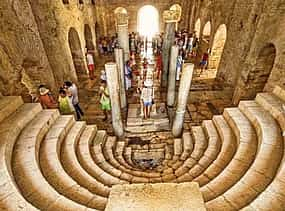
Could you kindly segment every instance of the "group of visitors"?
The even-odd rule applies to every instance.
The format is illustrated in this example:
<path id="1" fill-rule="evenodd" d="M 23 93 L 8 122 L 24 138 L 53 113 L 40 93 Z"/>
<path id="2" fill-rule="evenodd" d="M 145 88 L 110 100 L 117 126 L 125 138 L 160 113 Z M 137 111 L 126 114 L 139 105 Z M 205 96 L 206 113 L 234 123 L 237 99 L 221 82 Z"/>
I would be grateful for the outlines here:
<path id="1" fill-rule="evenodd" d="M 114 36 L 108 37 L 107 36 L 99 38 L 98 45 L 99 53 L 102 55 L 106 55 L 111 54 L 113 53 L 115 48 L 119 47 L 118 40 L 118 36 L 116 33 Z"/>
<path id="2" fill-rule="evenodd" d="M 70 81 L 66 81 L 63 85 L 59 90 L 59 96 L 57 102 L 55 99 L 50 90 L 44 85 L 40 85 L 39 88 L 39 97 L 35 99 L 35 102 L 40 102 L 43 108 L 46 109 L 59 109 L 60 113 L 64 115 L 76 115 L 76 120 L 81 120 L 82 116 L 84 116 L 84 113 L 79 105 L 78 90 L 76 85 Z"/>

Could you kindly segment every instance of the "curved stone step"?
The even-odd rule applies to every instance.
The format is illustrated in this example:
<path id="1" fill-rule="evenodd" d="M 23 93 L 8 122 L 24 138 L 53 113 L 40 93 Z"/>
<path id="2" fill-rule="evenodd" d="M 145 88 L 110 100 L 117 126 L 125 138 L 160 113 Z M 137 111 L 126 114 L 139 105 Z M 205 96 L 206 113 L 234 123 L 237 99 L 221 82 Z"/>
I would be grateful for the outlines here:
<path id="1" fill-rule="evenodd" d="M 0 122 L 1 122 L 15 112 L 16 112 L 17 109 L 24 104 L 24 103 L 21 97 L 19 96 L 4 96 L 6 97 L 0 98 Z"/>
<path id="2" fill-rule="evenodd" d="M 258 144 L 256 134 L 254 129 L 250 122 L 241 111 L 237 108 L 229 108 L 225 110 L 223 115 L 226 120 L 230 126 L 234 133 L 238 142 L 238 147 L 236 153 L 231 161 L 227 166 L 218 176 L 213 179 L 207 184 L 200 189 L 206 202 L 213 200 L 221 195 L 237 183 L 243 176 L 248 170 L 252 164 L 255 158 Z M 221 197 L 220 199 L 224 202 L 221 206 L 217 203 L 214 204 L 220 209 L 228 209 L 230 210 L 234 208 L 229 204 Z M 226 207 L 223 206 L 225 203 Z"/>
<path id="3" fill-rule="evenodd" d="M 217 129 L 220 138 L 222 143 L 221 148 L 221 150 L 217 157 L 213 162 L 201 175 L 194 179 L 194 181 L 198 182 L 200 185 L 200 187 L 204 186 L 221 173 L 231 161 L 235 153 L 237 148 L 236 139 L 231 129 L 227 123 L 223 116 L 213 116 L 213 121 Z"/>
<path id="4" fill-rule="evenodd" d="M 20 209 L 27 210 L 38 210 L 25 199 L 20 192 L 17 187 L 15 183 L 11 165 L 12 155 L 14 146 L 17 139 L 21 132 L 25 127 L 38 113 L 42 111 L 42 108 L 40 104 L 25 104 L 20 107 L 11 115 L 4 119 L 0 124 L 0 179 L 0 209 L 7 210 L 16 210 Z"/>
<path id="5" fill-rule="evenodd" d="M 76 154 L 76 150 L 78 146 L 78 142 L 82 139 L 82 140 L 89 139 L 93 139 L 96 133 L 96 127 L 92 126 L 86 126 L 86 122 L 76 122 L 73 126 L 62 144 L 61 149 L 61 162 L 65 170 L 68 174 L 70 176 L 81 186 L 93 193 L 98 194 L 100 193 L 101 196 L 106 196 L 109 194 L 109 190 L 104 187 L 97 179 L 88 174 L 83 168 L 80 164 L 77 158 Z"/>
<path id="6" fill-rule="evenodd" d="M 81 141 L 80 139 L 80 144 L 78 145 L 77 152 L 78 159 L 81 165 L 89 174 L 95 178 L 100 182 L 105 185 L 110 187 L 113 185 L 127 183 L 123 181 L 122 181 L 116 177 L 113 176 L 104 170 L 96 164 L 92 157 L 92 152 L 93 144 L 95 144 L 95 142 L 90 139 L 82 139 Z M 106 197 L 109 193 L 111 188 L 105 187 L 103 188 L 105 189 L 102 193 L 106 194 Z M 102 137 L 102 131 L 98 131 L 94 140 L 99 140 L 99 136 Z M 99 146 L 101 142 L 102 143 L 100 139 L 100 142 L 96 142 Z"/>
<path id="7" fill-rule="evenodd" d="M 197 164 L 192 168 L 190 169 L 189 173 L 192 177 L 196 178 L 202 174 L 213 162 L 217 157 L 221 149 L 221 143 L 220 138 L 214 124 L 212 120 L 203 121 L 202 127 L 203 127 L 206 136 L 208 140 L 208 145 L 203 155 L 199 160 Z M 196 181 L 195 178 L 194 181 Z"/>
<path id="8" fill-rule="evenodd" d="M 41 145 L 40 152 L 40 164 L 43 174 L 47 180 L 59 193 L 76 202 L 88 207 L 97 209 L 102 210 L 106 207 L 107 199 L 97 195 L 95 195 L 79 185 L 66 173 L 61 164 L 60 159 L 60 148 L 63 141 L 67 133 L 69 132 L 75 121 L 73 116 L 60 116 L 53 126 L 51 128 L 43 141 Z"/>
<path id="9" fill-rule="evenodd" d="M 13 159 L 12 163 L 13 173 L 18 186 L 25 198 L 32 204 L 36 207 L 42 210 L 86 210 L 86 207 L 78 204 L 66 198 L 55 191 L 44 178 L 40 170 L 39 163 L 39 150 L 41 142 L 48 131 L 59 115 L 59 112 L 55 110 L 44 110 L 33 119 L 22 132 L 15 145 L 13 153 Z"/>

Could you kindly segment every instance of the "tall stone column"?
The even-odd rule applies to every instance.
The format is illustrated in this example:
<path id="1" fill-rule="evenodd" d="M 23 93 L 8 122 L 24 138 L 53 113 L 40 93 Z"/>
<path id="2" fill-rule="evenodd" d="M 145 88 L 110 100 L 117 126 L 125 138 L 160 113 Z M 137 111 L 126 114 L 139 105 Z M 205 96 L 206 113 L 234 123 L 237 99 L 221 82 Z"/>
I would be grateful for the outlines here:
<path id="1" fill-rule="evenodd" d="M 162 47 L 163 53 L 162 51 L 163 67 L 162 78 L 161 83 L 162 87 L 166 87 L 167 86 L 168 76 L 170 55 L 171 47 L 174 43 L 175 39 L 175 29 L 177 21 L 179 18 L 179 13 L 178 15 L 176 11 L 166 10 L 168 11 L 164 11 L 163 16 L 165 24 L 164 38 L 163 43 L 163 49 Z"/>
<path id="2" fill-rule="evenodd" d="M 172 132 L 175 138 L 176 137 L 180 137 L 182 134 L 183 127 L 184 117 L 186 110 L 187 103 L 191 85 L 194 67 L 194 64 L 189 63 L 185 63 L 187 64 L 184 64 L 179 88 L 178 98 L 177 102 L 178 102 L 173 124 L 172 128 Z"/>
<path id="3" fill-rule="evenodd" d="M 117 27 L 118 39 L 119 45 L 124 51 L 124 61 L 128 61 L 129 59 L 130 50 L 129 49 L 129 40 L 128 23 L 128 18 L 127 14 L 118 14 L 116 18 L 117 23 Z"/>
<path id="4" fill-rule="evenodd" d="M 168 84 L 167 100 L 167 104 L 169 107 L 173 107 L 175 102 L 175 97 L 176 79 L 176 75 L 177 59 L 179 51 L 179 47 L 175 45 L 173 47 L 172 45 L 171 52 L 170 65 L 169 69 Z"/>
<path id="5" fill-rule="evenodd" d="M 118 69 L 116 64 L 114 63 L 108 63 L 104 65 L 106 66 L 105 67 L 107 79 L 107 84 L 108 86 L 111 103 L 112 109 L 112 123 L 115 135 L 121 138 L 124 134 L 123 125 L 121 114 L 120 101 L 119 86 Z"/>
<path id="6" fill-rule="evenodd" d="M 120 92 L 120 96 L 121 108 L 126 108 L 127 106 L 126 94 L 125 83 L 124 63 L 124 56 L 123 49 L 120 48 L 116 48 L 115 51 L 115 58 L 118 70 L 119 82 Z"/>

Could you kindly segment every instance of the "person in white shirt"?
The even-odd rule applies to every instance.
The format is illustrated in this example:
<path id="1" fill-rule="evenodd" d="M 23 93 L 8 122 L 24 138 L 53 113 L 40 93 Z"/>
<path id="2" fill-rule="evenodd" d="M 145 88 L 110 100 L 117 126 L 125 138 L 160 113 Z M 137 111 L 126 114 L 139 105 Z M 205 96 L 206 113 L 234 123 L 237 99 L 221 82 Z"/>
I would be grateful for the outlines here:
<path id="1" fill-rule="evenodd" d="M 73 83 L 69 81 L 65 81 L 67 82 L 64 82 L 64 87 L 68 92 L 68 96 L 72 97 L 72 103 L 76 113 L 77 119 L 78 120 L 80 120 L 82 115 L 83 117 L 84 115 L 84 114 L 80 106 L 79 107 L 79 102 L 78 91 L 77 86 Z"/>
<path id="2" fill-rule="evenodd" d="M 153 91 L 152 87 L 153 83 L 151 79 L 147 79 L 144 83 L 144 88 L 142 90 L 141 97 L 142 103 L 143 101 L 144 111 L 144 119 L 150 118 L 151 106 L 152 106 L 153 98 Z"/>
<path id="3" fill-rule="evenodd" d="M 86 58 L 89 72 L 89 78 L 92 80 L 94 80 L 94 74 L 95 66 L 93 54 L 89 49 L 86 54 Z"/>

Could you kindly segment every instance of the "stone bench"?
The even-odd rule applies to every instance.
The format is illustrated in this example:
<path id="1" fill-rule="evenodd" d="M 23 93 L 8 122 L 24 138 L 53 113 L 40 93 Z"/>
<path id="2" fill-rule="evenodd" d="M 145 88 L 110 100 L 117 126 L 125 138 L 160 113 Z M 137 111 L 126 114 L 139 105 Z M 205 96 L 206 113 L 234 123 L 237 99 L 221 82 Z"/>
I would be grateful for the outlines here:
<path id="1" fill-rule="evenodd" d="M 231 129 L 227 123 L 223 116 L 214 116 L 213 118 L 213 122 L 215 125 L 222 143 L 220 152 L 217 156 L 217 157 L 213 162 L 201 175 L 194 179 L 194 181 L 199 183 L 200 186 L 204 186 L 221 173 L 231 161 L 235 153 L 237 148 L 236 139 Z"/>
<path id="2" fill-rule="evenodd" d="M 24 103 L 21 97 L 19 96 L 5 96 L 7 97 L 0 98 L 0 122 L 1 122 L 12 114 L 19 108 L 24 104 Z"/>
<path id="3" fill-rule="evenodd" d="M 207 184 L 200 189 L 206 202 L 213 200 L 224 193 L 240 180 L 250 167 L 254 161 L 258 146 L 256 134 L 254 129 L 250 122 L 241 111 L 237 108 L 229 108 L 225 110 L 223 115 L 227 122 L 230 126 L 236 137 L 238 143 L 238 147 L 236 152 L 233 158 L 227 166 L 218 176 L 213 179 Z M 217 202 L 214 205 L 221 209 L 232 209 L 232 206 L 223 207 L 219 207 Z"/>
<path id="4" fill-rule="evenodd" d="M 92 153 L 94 145 L 93 144 L 97 145 L 101 145 L 102 142 L 105 137 L 105 131 L 102 131 L 98 130 L 94 140 L 88 139 L 84 139 L 80 140 L 80 143 L 77 148 L 77 153 L 78 159 L 81 165 L 84 169 L 87 172 L 97 180 L 104 185 L 111 187 L 113 185 L 124 183 L 126 182 L 124 182 L 105 171 L 98 165 L 97 164 L 93 158 Z M 104 189 L 105 194 L 109 194 L 110 188 L 106 187 L 104 187 L 105 191 Z"/>
<path id="5" fill-rule="evenodd" d="M 44 110 L 33 119 L 22 132 L 15 145 L 13 153 L 13 158 L 12 167 L 16 182 L 18 186 L 22 193 L 28 201 L 38 208 L 42 210 L 86 210 L 85 206 L 77 204 L 77 203 L 61 195 L 53 189 L 53 188 L 45 179 L 41 172 L 39 165 L 39 151 L 41 143 L 44 137 L 47 133 L 52 125 L 56 120 L 59 116 L 59 112 L 55 110 Z"/>
<path id="6" fill-rule="evenodd" d="M 82 140 L 90 140 L 94 139 L 97 129 L 95 126 L 86 126 L 86 122 L 76 122 L 73 126 L 70 131 L 67 135 L 61 146 L 61 155 L 60 159 L 64 169 L 73 180 L 79 185 L 90 191 L 90 192 L 99 194 L 105 196 L 109 194 L 108 188 L 103 185 L 97 179 L 86 172 L 80 164 L 76 155 L 76 151 L 78 147 L 78 143 Z"/>
<path id="7" fill-rule="evenodd" d="M 41 145 L 40 152 L 40 163 L 43 174 L 47 180 L 59 193 L 76 202 L 91 208 L 100 209 L 104 209 L 107 202 L 107 199 L 97 194 L 99 193 L 92 193 L 83 187 L 82 187 L 67 174 L 61 164 L 60 159 L 60 154 L 62 142 L 64 141 L 66 135 L 70 130 L 73 125 L 74 125 L 75 121 L 73 116 L 60 116 L 58 119 L 49 131 Z M 82 133 L 82 138 L 85 138 L 84 133 L 87 129 Z"/>
<path id="8" fill-rule="evenodd" d="M 189 174 L 194 178 L 195 178 L 202 174 L 217 157 L 220 151 L 221 145 L 219 136 L 213 122 L 210 120 L 208 120 L 203 122 L 202 126 L 207 139 L 208 145 L 204 153 L 195 165 L 190 169 Z"/>
<path id="9" fill-rule="evenodd" d="M 3 120 L 0 124 L 0 179 L 1 177 L 0 184 L 0 209 L 7 210 L 16 210 L 20 209 L 25 210 L 38 210 L 34 206 L 29 203 L 22 195 L 18 189 L 15 183 L 11 165 L 13 150 L 16 141 L 21 132 L 25 127 L 38 113 L 42 111 L 42 108 L 40 104 L 25 104 L 21 106 L 9 116 Z"/>

